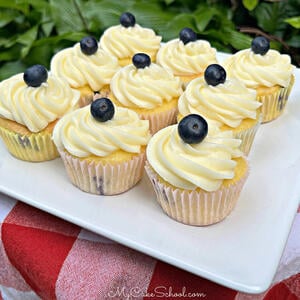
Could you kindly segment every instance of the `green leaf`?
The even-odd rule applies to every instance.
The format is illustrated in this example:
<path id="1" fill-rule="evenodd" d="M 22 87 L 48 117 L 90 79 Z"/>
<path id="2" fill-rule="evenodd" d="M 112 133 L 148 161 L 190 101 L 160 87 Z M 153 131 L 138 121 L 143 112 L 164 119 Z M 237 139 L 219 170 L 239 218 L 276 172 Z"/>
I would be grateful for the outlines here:
<path id="1" fill-rule="evenodd" d="M 20 61 L 18 59 L 17 61 L 9 62 L 6 63 L 1 66 L 0 71 L 0 81 L 1 81 L 12 76 L 13 75 L 23 72 L 26 67 L 26 65 Z"/>
<path id="2" fill-rule="evenodd" d="M 296 16 L 298 17 L 293 17 L 285 19 L 284 21 L 289 24 L 293 27 L 297 29 L 299 29 L 300 27 L 300 16 Z"/>
<path id="3" fill-rule="evenodd" d="M 244 7 L 248 10 L 251 11 L 257 6 L 259 1 L 257 0 L 243 0 L 242 2 Z"/>
<path id="4" fill-rule="evenodd" d="M 226 34 L 226 35 L 231 46 L 237 50 L 246 49 L 246 48 L 250 48 L 252 40 L 252 38 L 247 35 L 233 30 L 227 29 L 225 30 Z"/>
<path id="5" fill-rule="evenodd" d="M 300 35 L 295 35 L 293 36 L 288 40 L 285 42 L 290 46 L 296 48 L 300 48 Z"/>
<path id="6" fill-rule="evenodd" d="M 0 0 L 0 8 L 8 8 L 20 11 L 24 14 L 27 15 L 29 11 L 29 1 L 14 1 Z"/>
<path id="7" fill-rule="evenodd" d="M 195 13 L 196 26 L 197 28 L 200 32 L 204 31 L 209 23 L 212 19 L 218 12 L 214 7 L 208 7 L 205 9 L 198 9 Z"/>
<path id="8" fill-rule="evenodd" d="M 0 12 L 0 27 L 3 27 L 12 21 L 18 16 L 19 16 L 19 12 L 15 10 L 7 9 L 1 9 Z"/>

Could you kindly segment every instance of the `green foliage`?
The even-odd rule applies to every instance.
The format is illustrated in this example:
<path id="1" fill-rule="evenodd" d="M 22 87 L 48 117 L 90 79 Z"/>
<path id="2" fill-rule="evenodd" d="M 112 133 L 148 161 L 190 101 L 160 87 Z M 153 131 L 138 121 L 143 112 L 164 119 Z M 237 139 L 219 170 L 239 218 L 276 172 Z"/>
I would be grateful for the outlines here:
<path id="1" fill-rule="evenodd" d="M 37 63 L 43 64 L 49 69 L 51 57 L 59 50 L 73 45 L 86 35 L 92 35 L 99 39 L 104 30 L 110 26 L 118 24 L 121 13 L 128 10 L 134 14 L 138 23 L 143 26 L 152 28 L 163 37 L 163 42 L 175 38 L 183 27 L 191 27 L 198 33 L 199 37 L 207 40 L 220 51 L 231 53 L 249 47 L 253 36 L 263 33 L 271 39 L 273 47 L 283 52 L 289 53 L 293 58 L 293 62 L 299 66 L 299 50 L 300 46 L 299 29 L 299 19 L 300 5 L 299 0 L 271 1 L 245 0 L 241 1 L 193 0 L 96 0 L 18 0 L 12 1 L 0 0 L 0 80 L 6 78 L 15 73 L 22 72 L 30 65 Z"/>

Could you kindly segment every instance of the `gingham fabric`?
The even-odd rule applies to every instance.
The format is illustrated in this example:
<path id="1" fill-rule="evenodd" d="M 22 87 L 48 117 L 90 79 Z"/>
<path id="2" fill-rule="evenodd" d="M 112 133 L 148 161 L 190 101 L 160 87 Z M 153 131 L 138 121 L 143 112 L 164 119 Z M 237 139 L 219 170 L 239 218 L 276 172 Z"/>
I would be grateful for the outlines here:
<path id="1" fill-rule="evenodd" d="M 5 299 L 29 300 L 42 299 L 82 299 L 86 300 L 99 299 L 203 299 L 249 300 L 300 299 L 300 209 L 296 215 L 287 243 L 271 287 L 264 293 L 256 295 L 242 293 L 222 286 L 174 267 L 88 231 L 70 223 L 4 195 L 0 193 L 0 300 Z"/>

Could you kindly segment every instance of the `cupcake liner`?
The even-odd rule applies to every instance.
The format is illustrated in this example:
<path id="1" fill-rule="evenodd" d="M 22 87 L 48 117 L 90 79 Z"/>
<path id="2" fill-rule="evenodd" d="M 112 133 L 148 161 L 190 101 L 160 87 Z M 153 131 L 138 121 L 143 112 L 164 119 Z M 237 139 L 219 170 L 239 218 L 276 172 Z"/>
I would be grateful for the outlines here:
<path id="1" fill-rule="evenodd" d="M 51 160 L 60 156 L 55 145 L 52 140 L 52 136 L 51 132 L 46 132 L 32 133 L 28 135 L 23 135 L 9 130 L 3 127 L 0 127 L 0 134 L 8 151 L 17 158 L 25 161 L 36 162 Z"/>
<path id="2" fill-rule="evenodd" d="M 280 88 L 277 92 L 273 94 L 267 95 L 258 96 L 258 100 L 262 103 L 261 112 L 262 110 L 262 123 L 270 122 L 278 117 L 282 114 L 284 110 L 294 83 L 294 76 L 292 76 L 291 79 L 290 84 L 285 89 L 284 87 Z"/>
<path id="3" fill-rule="evenodd" d="M 142 177 L 144 168 L 145 156 L 145 152 L 140 153 L 130 160 L 115 164 L 103 164 L 89 161 L 84 159 L 80 159 L 73 156 L 65 151 L 58 151 L 61 157 L 70 180 L 74 185 L 83 191 L 94 194 L 103 195 L 114 195 L 122 193 L 128 190 L 138 183 L 138 182 Z"/>
<path id="4" fill-rule="evenodd" d="M 197 226 L 204 226 L 213 224 L 219 222 L 228 216 L 234 208 L 236 204 L 244 184 L 248 175 L 248 170 L 241 179 L 235 182 L 227 187 L 223 187 L 214 192 L 208 192 L 196 190 L 197 191 L 190 191 L 179 189 L 163 183 L 159 180 L 158 176 L 151 167 L 148 162 L 146 162 L 145 169 L 156 193 L 157 200 L 163 210 L 168 216 L 181 223 Z"/>

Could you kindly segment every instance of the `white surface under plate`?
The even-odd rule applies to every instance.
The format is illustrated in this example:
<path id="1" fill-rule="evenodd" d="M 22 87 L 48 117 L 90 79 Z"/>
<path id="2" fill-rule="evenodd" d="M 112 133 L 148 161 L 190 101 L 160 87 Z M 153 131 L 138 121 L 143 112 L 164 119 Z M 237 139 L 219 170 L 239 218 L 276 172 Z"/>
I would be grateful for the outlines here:
<path id="1" fill-rule="evenodd" d="M 248 293 L 260 293 L 268 288 L 275 273 L 289 233 L 300 200 L 300 117 L 300 96 L 300 70 L 296 69 L 296 82 L 284 114 L 275 121 L 261 126 L 256 137 L 250 156 L 251 172 L 235 209 L 223 222 L 207 227 L 194 227 L 178 223 L 165 215 L 155 200 L 155 195 L 147 178 L 130 191 L 117 196 L 99 196 L 87 194 L 72 186 L 67 178 L 61 159 L 43 163 L 28 163 L 13 158 L 0 141 L 0 191 L 38 208 L 161 260 L 228 287 Z"/>

